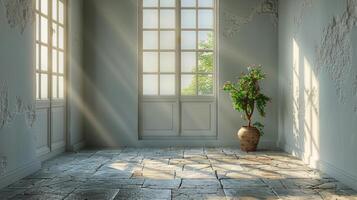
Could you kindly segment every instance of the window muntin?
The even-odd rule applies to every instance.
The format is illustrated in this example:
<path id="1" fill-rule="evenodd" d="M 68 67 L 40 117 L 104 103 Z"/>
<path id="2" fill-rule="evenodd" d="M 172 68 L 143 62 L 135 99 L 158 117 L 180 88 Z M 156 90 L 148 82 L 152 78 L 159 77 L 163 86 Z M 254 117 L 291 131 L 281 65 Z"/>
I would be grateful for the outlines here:
<path id="1" fill-rule="evenodd" d="M 64 18 L 65 14 L 65 0 L 36 0 L 36 7 L 35 11 L 36 15 L 36 45 L 35 49 L 36 57 L 36 99 L 40 100 L 55 99 L 64 99 L 65 53 L 65 22 Z"/>
<path id="2" fill-rule="evenodd" d="M 186 96 L 214 96 L 215 78 L 215 5 L 214 0 L 142 0 L 142 52 L 141 56 L 142 62 L 142 94 L 145 96 L 173 96 L 177 95 Z"/>

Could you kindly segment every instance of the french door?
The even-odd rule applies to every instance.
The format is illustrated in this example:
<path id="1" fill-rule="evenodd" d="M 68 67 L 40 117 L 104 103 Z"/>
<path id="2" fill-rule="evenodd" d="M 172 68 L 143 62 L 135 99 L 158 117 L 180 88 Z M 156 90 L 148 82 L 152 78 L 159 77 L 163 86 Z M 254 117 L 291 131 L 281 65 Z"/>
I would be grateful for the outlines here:
<path id="1" fill-rule="evenodd" d="M 139 38 L 140 43 L 139 64 L 140 68 L 139 81 L 140 89 L 139 118 L 140 139 L 158 137 L 192 137 L 201 136 L 216 137 L 216 126 L 216 33 L 216 0 L 141 0 L 139 17 L 140 21 Z"/>
<path id="2" fill-rule="evenodd" d="M 37 153 L 40 157 L 53 152 L 63 151 L 66 144 L 66 87 L 66 45 L 65 41 L 66 25 L 66 0 L 35 0 L 35 11 L 36 15 L 35 28 L 35 45 L 36 93 L 37 121 L 35 126 L 36 130 Z"/>

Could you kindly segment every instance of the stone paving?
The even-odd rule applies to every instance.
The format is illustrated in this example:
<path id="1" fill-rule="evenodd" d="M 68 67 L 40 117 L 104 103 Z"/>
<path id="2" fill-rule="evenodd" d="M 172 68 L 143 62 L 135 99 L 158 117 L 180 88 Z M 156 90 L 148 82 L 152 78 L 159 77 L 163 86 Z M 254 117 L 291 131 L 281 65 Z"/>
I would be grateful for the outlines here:
<path id="1" fill-rule="evenodd" d="M 86 150 L 75 153 L 66 153 L 43 163 L 42 169 L 36 173 L 0 190 L 0 199 L 41 199 L 45 200 L 52 199 L 78 200 L 141 199 L 212 199 L 313 199 L 324 200 L 347 199 L 357 199 L 357 193 L 334 179 L 317 171 L 310 169 L 299 160 L 281 152 L 262 151 L 254 153 L 245 153 L 233 148 L 173 148 L 125 148 L 117 150 Z"/>

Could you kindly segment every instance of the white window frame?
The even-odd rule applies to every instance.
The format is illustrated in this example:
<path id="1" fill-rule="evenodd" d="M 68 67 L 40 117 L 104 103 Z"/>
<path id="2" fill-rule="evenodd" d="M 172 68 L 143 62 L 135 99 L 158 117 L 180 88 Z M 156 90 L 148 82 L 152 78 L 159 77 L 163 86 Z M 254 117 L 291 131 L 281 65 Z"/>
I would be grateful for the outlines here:
<path id="1" fill-rule="evenodd" d="M 145 9 L 154 9 L 158 10 L 158 28 L 154 29 L 143 29 L 143 0 L 139 0 L 139 27 L 138 31 L 139 59 L 139 95 L 141 99 L 151 100 L 168 99 L 184 99 L 196 101 L 197 100 L 215 100 L 217 95 L 218 59 L 218 27 L 217 23 L 218 19 L 218 0 L 213 0 L 213 8 L 205 7 L 198 7 L 198 0 L 196 0 L 196 7 L 187 7 L 181 8 L 180 0 L 175 0 L 177 6 L 173 7 L 160 7 L 160 0 L 158 0 L 158 7 L 145 7 Z M 175 46 L 175 95 L 160 95 L 160 74 L 174 74 L 172 73 L 164 73 L 160 72 L 160 60 L 159 56 L 160 52 L 165 52 L 168 50 L 160 50 L 160 34 L 158 37 L 158 49 L 152 50 L 143 50 L 143 31 L 151 31 L 158 31 L 158 35 L 163 30 L 175 30 L 176 39 Z M 194 95 L 181 95 L 181 76 L 187 74 L 196 75 L 196 83 L 199 75 L 212 75 L 213 81 L 213 95 L 198 95 L 198 84 L 196 84 L 196 94 Z M 158 95 L 143 95 L 143 74 L 153 74 L 158 75 Z M 176 24 L 175 29 L 160 29 L 160 9 L 175 9 Z M 199 59 L 198 54 L 201 52 L 213 52 L 213 69 L 212 73 L 206 73 L 198 72 L 198 63 Z M 143 72 L 143 52 L 158 52 L 158 72 Z M 181 52 L 196 52 L 196 72 L 181 72 Z M 181 28 L 181 9 L 192 9 L 196 10 L 196 28 L 194 29 Z M 199 31 L 212 31 L 214 35 L 214 46 L 213 50 L 202 50 L 198 49 L 198 42 L 199 44 L 198 35 Z M 198 10 L 202 10 L 208 9 L 213 11 L 213 29 L 208 29 L 198 28 Z M 191 50 L 181 50 L 181 31 L 191 31 L 196 31 L 196 48 Z"/>
<path id="2" fill-rule="evenodd" d="M 35 37 L 35 65 L 35 99 L 39 102 L 43 102 L 52 100 L 57 101 L 64 101 L 66 97 L 66 85 L 67 57 L 66 53 L 67 45 L 66 41 L 67 33 L 67 0 L 52 0 L 48 0 L 47 5 L 47 14 L 43 14 L 41 6 L 41 0 L 35 0 L 34 7 L 36 19 L 34 25 L 35 29 L 34 33 Z M 47 48 L 47 70 L 41 70 L 41 53 L 39 49 L 37 52 L 37 45 L 40 49 L 41 45 L 46 46 Z M 47 43 L 43 43 L 41 40 L 41 17 L 46 18 L 47 20 Z M 47 97 L 42 97 L 42 91 L 41 75 L 47 75 Z M 63 21 L 60 22 L 59 2 L 63 2 Z M 63 42 L 60 48 L 59 33 L 59 28 L 61 27 L 63 31 Z M 57 2 L 56 11 L 56 21 L 53 17 L 53 2 L 55 1 Z M 62 63 L 63 61 L 63 67 L 60 72 L 59 55 L 62 54 L 63 56 Z M 54 25 L 57 31 L 56 40 L 57 44 L 55 45 L 52 38 L 55 33 Z M 53 57 L 53 52 L 56 51 L 57 56 L 56 57 L 58 61 L 54 62 Z M 63 79 L 62 92 L 64 93 L 60 93 L 60 79 Z M 56 70 L 54 70 L 53 63 L 57 63 Z M 56 79 L 55 90 L 53 88 L 55 79 Z"/>

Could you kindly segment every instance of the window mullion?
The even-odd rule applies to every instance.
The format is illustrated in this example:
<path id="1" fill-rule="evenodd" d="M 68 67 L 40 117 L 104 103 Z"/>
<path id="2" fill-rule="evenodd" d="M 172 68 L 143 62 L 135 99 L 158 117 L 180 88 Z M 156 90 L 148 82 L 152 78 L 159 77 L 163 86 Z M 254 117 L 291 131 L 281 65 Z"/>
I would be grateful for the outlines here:
<path id="1" fill-rule="evenodd" d="M 161 35 L 161 31 L 160 28 L 161 30 L 160 21 L 160 13 L 161 9 L 160 7 L 161 1 L 159 0 L 158 3 L 158 87 L 157 85 L 158 89 L 158 93 L 159 97 L 161 95 L 160 88 L 161 88 L 160 83 L 161 85 L 160 81 L 161 61 L 160 63 L 161 52 L 161 47 L 160 49 L 161 42 L 161 38 L 160 40 Z"/>
<path id="2" fill-rule="evenodd" d="M 176 43 L 176 79 L 177 83 L 176 90 L 176 94 L 178 97 L 178 101 L 180 101 L 181 95 L 181 9 L 180 0 L 176 0 L 176 32 L 177 36 Z"/>
<path id="3" fill-rule="evenodd" d="M 196 96 L 198 96 L 198 90 L 199 86 L 198 77 L 198 61 L 199 57 L 198 50 L 198 0 L 196 0 L 196 9 L 195 7 L 196 13 L 196 28 L 195 32 L 196 42 L 195 47 L 196 45 L 195 55 L 196 53 L 196 70 L 195 74 L 196 80 Z"/>

